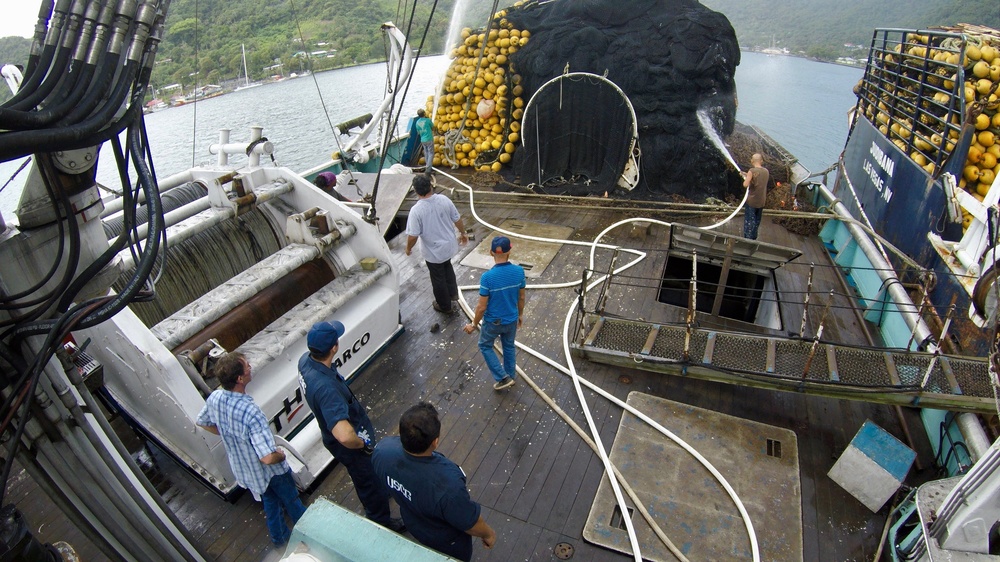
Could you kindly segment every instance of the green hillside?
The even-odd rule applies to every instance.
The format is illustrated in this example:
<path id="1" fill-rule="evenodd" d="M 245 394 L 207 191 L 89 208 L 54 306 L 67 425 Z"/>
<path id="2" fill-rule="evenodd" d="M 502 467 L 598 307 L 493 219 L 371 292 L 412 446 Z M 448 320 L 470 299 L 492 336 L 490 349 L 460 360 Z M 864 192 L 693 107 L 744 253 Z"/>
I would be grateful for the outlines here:
<path id="1" fill-rule="evenodd" d="M 151 84 L 156 90 L 179 83 L 188 92 L 194 85 L 235 83 L 242 74 L 241 44 L 246 48 L 250 80 L 263 80 L 275 74 L 328 69 L 385 59 L 385 46 L 380 28 L 383 22 L 392 21 L 410 37 L 411 44 L 426 54 L 442 53 L 455 0 L 439 0 L 426 36 L 424 27 L 434 3 L 418 2 L 414 12 L 412 5 L 391 0 L 276 0 L 266 3 L 248 0 L 171 0 L 164 38 L 159 50 Z M 823 0 L 705 0 L 703 4 L 726 15 L 734 26 L 742 48 L 763 48 L 775 44 L 797 54 L 831 60 L 842 55 L 863 57 L 874 27 L 924 27 L 965 22 L 1000 28 L 1000 13 L 994 0 L 842 0 L 836 3 Z M 30 40 L 13 37 L 0 39 L 0 62 L 23 62 L 27 56 Z M 464 19 L 466 25 L 481 25 L 492 2 L 473 0 Z M 0 101 L 10 98 L 6 88 L 0 88 Z M 862 45 L 853 50 L 844 44 Z"/>
<path id="2" fill-rule="evenodd" d="M 867 50 L 874 27 L 921 28 L 968 23 L 1000 28 L 1000 9 L 994 0 L 842 0 L 835 2 L 823 0 L 702 0 L 703 4 L 726 15 L 734 27 L 742 49 L 768 48 L 773 40 L 778 48 L 786 48 L 793 53 L 831 60 L 840 55 L 855 54 L 845 44 L 863 45 Z"/>

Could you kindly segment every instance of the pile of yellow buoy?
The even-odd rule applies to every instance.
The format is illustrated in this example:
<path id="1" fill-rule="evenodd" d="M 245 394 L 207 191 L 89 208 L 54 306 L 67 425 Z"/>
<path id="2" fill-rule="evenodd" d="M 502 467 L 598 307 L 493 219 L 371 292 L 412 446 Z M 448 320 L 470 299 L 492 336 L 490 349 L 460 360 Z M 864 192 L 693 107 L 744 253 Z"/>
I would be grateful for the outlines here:
<path id="1" fill-rule="evenodd" d="M 520 121 L 525 101 L 522 97 L 521 77 L 515 72 L 510 56 L 529 41 L 530 31 L 516 29 L 506 17 L 507 11 L 502 9 L 493 16 L 487 28 L 477 31 L 467 28 L 461 31 L 462 43 L 450 52 L 452 61 L 447 71 L 436 111 L 434 113 L 434 96 L 427 97 L 426 112 L 434 115 L 435 135 L 434 166 L 475 167 L 479 170 L 499 172 L 504 165 L 510 162 L 519 140 Z M 525 2 L 514 3 L 515 8 Z"/>
<path id="2" fill-rule="evenodd" d="M 883 87 L 876 104 L 869 103 L 865 108 L 865 113 L 889 139 L 932 175 L 938 172 L 937 166 L 946 162 L 961 137 L 962 120 L 956 95 L 963 96 L 967 108 L 972 108 L 974 132 L 959 183 L 961 187 L 981 202 L 1000 172 L 1000 111 L 1000 34 L 986 33 L 978 34 L 966 32 L 964 59 L 959 38 L 908 33 L 904 41 L 881 55 Z M 966 229 L 972 221 L 972 216 L 963 208 L 963 225 Z M 959 66 L 963 70 L 964 84 L 955 89 Z"/>

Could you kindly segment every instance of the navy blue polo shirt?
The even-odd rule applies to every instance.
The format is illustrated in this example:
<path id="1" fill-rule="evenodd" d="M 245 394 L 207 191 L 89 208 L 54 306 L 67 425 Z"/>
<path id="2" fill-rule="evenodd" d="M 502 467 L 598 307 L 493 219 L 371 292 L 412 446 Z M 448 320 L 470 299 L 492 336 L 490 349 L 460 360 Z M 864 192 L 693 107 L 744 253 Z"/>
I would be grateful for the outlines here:
<path id="1" fill-rule="evenodd" d="M 405 452 L 397 435 L 381 440 L 373 454 L 372 459 L 375 472 L 388 487 L 400 509 L 400 514 L 410 533 L 421 543 L 440 552 L 461 560 L 470 560 L 472 551 L 472 537 L 465 532 L 473 527 L 479 519 L 481 508 L 479 504 L 471 500 L 466 483 L 466 476 L 460 467 L 438 452 L 426 457 L 411 455 Z"/>
<path id="2" fill-rule="evenodd" d="M 364 406 L 354 395 L 343 378 L 335 368 L 330 368 L 311 358 L 307 352 L 300 359 L 298 364 L 299 380 L 307 403 L 314 415 L 321 429 L 322 440 L 327 449 L 336 457 L 345 448 L 332 434 L 333 427 L 341 420 L 348 420 L 360 438 L 370 445 L 374 443 L 375 432 Z"/>

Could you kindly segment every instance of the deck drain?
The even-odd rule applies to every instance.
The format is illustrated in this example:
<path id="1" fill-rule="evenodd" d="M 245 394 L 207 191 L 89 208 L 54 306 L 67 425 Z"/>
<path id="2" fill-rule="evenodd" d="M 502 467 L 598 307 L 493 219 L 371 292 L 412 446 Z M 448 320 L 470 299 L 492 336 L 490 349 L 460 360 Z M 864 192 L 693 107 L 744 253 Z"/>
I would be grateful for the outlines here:
<path id="1" fill-rule="evenodd" d="M 632 383 L 632 379 L 630 375 L 623 374 L 618 377 L 618 381 L 622 384 L 630 384 Z"/>
<path id="2" fill-rule="evenodd" d="M 622 512 L 619 506 L 616 504 L 613 511 L 610 522 L 611 527 L 623 530 L 627 530 L 627 525 L 625 520 L 622 516 Z M 627 507 L 628 515 L 628 519 L 631 520 L 634 512 L 633 507 Z"/>
<path id="3" fill-rule="evenodd" d="M 574 551 L 574 547 L 568 543 L 562 542 L 555 545 L 554 553 L 557 558 L 561 560 L 567 560 L 573 557 Z"/>
<path id="4" fill-rule="evenodd" d="M 771 439 L 767 439 L 766 446 L 767 451 L 767 455 L 773 457 L 778 458 L 782 458 L 781 447 L 781 442 L 777 440 Z"/>

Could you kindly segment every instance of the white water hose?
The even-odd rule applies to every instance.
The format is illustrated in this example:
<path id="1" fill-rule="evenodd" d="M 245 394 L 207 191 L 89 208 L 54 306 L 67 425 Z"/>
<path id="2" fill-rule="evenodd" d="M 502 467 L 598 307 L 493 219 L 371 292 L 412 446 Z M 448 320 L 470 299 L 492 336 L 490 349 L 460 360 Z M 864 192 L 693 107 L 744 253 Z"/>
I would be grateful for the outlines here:
<path id="1" fill-rule="evenodd" d="M 563 331 L 563 349 L 569 366 L 563 366 L 518 341 L 518 347 L 571 377 L 579 400 L 596 444 L 596 449 L 601 459 L 618 503 L 624 514 L 628 512 L 616 478 L 611 476 L 615 470 L 603 446 L 582 390 L 582 384 L 639 418 L 686 450 L 712 474 L 733 500 L 744 521 L 750 541 L 753 560 L 757 562 L 761 559 L 758 544 L 750 517 L 739 497 L 722 475 L 701 455 L 685 442 L 651 418 L 578 375 L 569 348 L 569 330 L 575 305 L 571 305 L 567 313 Z M 485 226 L 511 237 L 553 243 L 587 246 L 591 249 L 588 267 L 593 271 L 597 248 L 616 249 L 637 255 L 636 259 L 614 270 L 611 274 L 617 274 L 637 264 L 647 256 L 644 252 L 600 243 L 601 239 L 610 231 L 624 224 L 640 221 L 656 223 L 670 227 L 671 223 L 640 217 L 623 220 L 608 227 L 597 236 L 593 242 L 582 242 L 529 236 L 504 230 L 483 220 L 475 211 L 474 192 L 471 187 L 453 176 L 439 170 L 437 171 L 468 190 L 470 197 L 470 210 L 477 221 Z M 636 561 L 641 561 L 640 548 L 630 518 L 624 518 Z M 576 287 L 578 281 L 555 284 L 531 285 L 531 289 Z M 746 194 L 740 207 L 724 220 L 710 227 L 715 228 L 730 221 L 746 201 Z M 587 286 L 588 291 L 608 277 L 604 275 L 598 277 Z M 461 305 L 468 316 L 472 317 L 472 312 L 465 300 L 461 299 Z M 462 291 L 479 289 L 477 285 L 460 287 Z M 542 392 L 535 384 L 530 384 L 538 392 Z"/>

